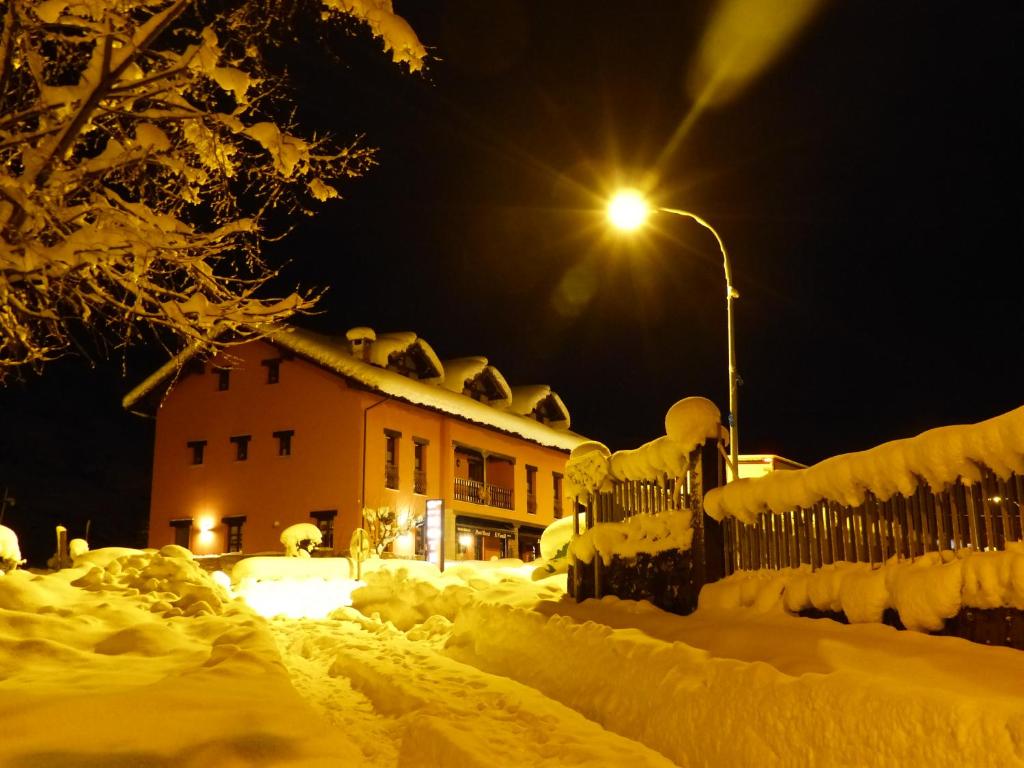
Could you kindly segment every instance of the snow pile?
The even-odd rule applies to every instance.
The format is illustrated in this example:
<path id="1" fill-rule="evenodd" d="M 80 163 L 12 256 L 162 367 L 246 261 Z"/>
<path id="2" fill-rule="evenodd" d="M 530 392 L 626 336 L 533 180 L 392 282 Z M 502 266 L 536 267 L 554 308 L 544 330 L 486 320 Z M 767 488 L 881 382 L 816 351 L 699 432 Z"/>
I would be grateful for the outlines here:
<path id="1" fill-rule="evenodd" d="M 566 468 L 570 491 L 579 497 L 598 492 L 609 477 L 615 480 L 658 480 L 665 477 L 683 477 L 689 468 L 690 453 L 707 439 L 716 439 L 721 435 L 720 412 L 711 401 L 700 397 L 688 397 L 675 403 L 668 412 L 665 419 L 666 434 L 635 449 L 618 451 L 609 456 L 607 447 L 595 442 L 587 442 L 574 449 Z"/>
<path id="2" fill-rule="evenodd" d="M 21 555 L 18 538 L 15 532 L 6 526 L 0 525 L 0 574 L 17 567 L 25 562 Z"/>
<path id="3" fill-rule="evenodd" d="M 317 526 L 311 523 L 299 523 L 286 527 L 279 538 L 285 549 L 286 556 L 309 558 L 309 549 L 318 546 L 322 543 L 322 532 Z"/>
<path id="4" fill-rule="evenodd" d="M 433 564 L 420 561 L 377 561 L 374 569 L 363 575 L 366 586 L 352 592 L 352 607 L 369 616 L 378 615 L 404 631 L 434 621 L 425 631 L 444 630 L 466 606 L 478 603 L 498 603 L 526 606 L 532 606 L 544 599 L 558 599 L 565 594 L 566 576 L 553 576 L 542 581 L 533 581 L 534 565 L 514 559 L 496 561 L 449 564 L 443 573 L 439 573 Z"/>
<path id="5" fill-rule="evenodd" d="M 1020 765 L 1024 759 L 1024 705 L 1018 683 L 1024 676 L 1024 655 L 1011 650 L 973 646 L 959 639 L 922 637 L 881 627 L 852 627 L 781 616 L 746 623 L 726 614 L 671 617 L 644 604 L 631 604 L 607 598 L 574 606 L 553 606 L 542 613 L 500 605 L 473 605 L 459 613 L 446 651 L 450 656 L 490 672 L 523 681 L 612 731 L 652 747 L 679 765 L 733 766 L 852 765 Z M 713 652 L 684 642 L 690 635 L 706 644 Z M 765 664 L 765 646 L 781 660 Z M 844 632 L 831 634 L 819 624 L 830 624 Z M 612 625 L 641 628 L 612 629 Z"/>
<path id="6" fill-rule="evenodd" d="M 935 490 L 962 479 L 969 484 L 981 481 L 981 468 L 986 467 L 1005 480 L 1011 473 L 1024 473 L 1024 405 L 1010 412 L 977 424 L 942 427 L 927 431 L 915 437 L 889 442 L 865 451 L 832 457 L 805 469 L 771 473 L 759 478 L 741 479 L 711 491 L 705 496 L 705 511 L 714 518 L 732 517 L 751 524 L 761 512 L 783 513 L 797 507 L 808 508 L 825 498 L 849 506 L 863 504 L 867 491 L 883 502 L 897 493 L 911 497 L 922 480 Z"/>
<path id="7" fill-rule="evenodd" d="M 895 609 L 908 630 L 935 631 L 964 607 L 981 608 L 1013 607 L 1024 610 L 1024 543 L 1009 542 L 1006 551 L 975 552 L 970 550 L 955 552 L 929 553 L 912 561 L 891 559 L 884 567 L 872 569 L 867 563 L 837 563 L 812 571 L 806 565 L 797 569 L 741 571 L 701 589 L 699 607 L 713 610 L 747 608 L 763 611 L 784 610 L 794 613 L 811 608 L 823 611 L 843 612 L 852 623 L 880 622 L 887 607 Z"/>
<path id="8" fill-rule="evenodd" d="M 265 621 L 237 602 L 225 602 L 223 590 L 180 548 L 157 551 L 99 550 L 83 555 L 81 566 L 41 575 L 19 570 L 0 577 L 0 722 L 4 723 L 0 766 L 124 766 L 285 765 L 304 768 L 365 764 L 349 740 L 330 730 L 293 689 Z M 200 600 L 212 610 L 194 609 Z"/>
<path id="9" fill-rule="evenodd" d="M 194 560 L 190 551 L 175 545 L 167 545 L 158 551 L 104 550 L 82 553 L 75 561 L 75 566 L 86 570 L 71 585 L 93 591 L 120 591 L 130 596 L 138 596 L 147 603 L 150 612 L 166 617 L 220 614 L 231 599 L 225 589 L 214 581 Z"/>
<path id="10" fill-rule="evenodd" d="M 636 557 L 639 553 L 654 554 L 671 549 L 688 550 L 693 540 L 692 515 L 691 510 L 672 510 L 654 514 L 638 514 L 618 523 L 599 523 L 572 540 L 569 547 L 569 553 L 582 563 L 591 563 L 596 555 L 600 555 L 605 565 L 609 565 L 613 557 L 625 559 Z"/>

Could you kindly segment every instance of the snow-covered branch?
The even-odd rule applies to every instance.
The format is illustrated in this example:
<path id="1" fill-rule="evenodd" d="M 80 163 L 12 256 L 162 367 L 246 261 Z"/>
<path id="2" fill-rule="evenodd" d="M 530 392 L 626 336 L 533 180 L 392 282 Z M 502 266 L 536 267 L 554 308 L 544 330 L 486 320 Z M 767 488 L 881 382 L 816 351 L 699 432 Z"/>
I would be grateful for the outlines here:
<path id="1" fill-rule="evenodd" d="M 3 9 L 0 33 L 0 379 L 23 366 L 37 366 L 78 345 L 75 332 L 110 334 L 120 345 L 147 331 L 169 330 L 180 342 L 210 350 L 260 333 L 315 302 L 317 293 L 294 292 L 284 298 L 263 297 L 278 271 L 260 256 L 269 211 L 309 212 L 317 203 L 337 196 L 336 182 L 362 173 L 372 162 L 372 151 L 361 145 L 302 135 L 282 103 L 283 83 L 268 69 L 264 55 L 291 18 L 304 13 L 325 23 L 344 15 L 366 24 L 398 61 L 418 70 L 426 52 L 386 0 L 11 0 Z"/>

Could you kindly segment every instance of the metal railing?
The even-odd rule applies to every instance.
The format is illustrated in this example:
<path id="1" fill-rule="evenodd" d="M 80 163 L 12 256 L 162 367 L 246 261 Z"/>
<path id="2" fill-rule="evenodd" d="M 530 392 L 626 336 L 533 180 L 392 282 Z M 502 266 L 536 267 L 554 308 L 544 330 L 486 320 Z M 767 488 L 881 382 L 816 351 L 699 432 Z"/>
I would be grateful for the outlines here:
<path id="1" fill-rule="evenodd" d="M 385 467 L 385 487 L 391 489 L 397 489 L 399 486 L 399 479 L 398 466 L 393 464 L 387 464 Z"/>
<path id="2" fill-rule="evenodd" d="M 414 470 L 414 493 L 419 494 L 427 494 L 427 481 L 426 472 L 423 470 Z"/>
<path id="3" fill-rule="evenodd" d="M 536 496 L 532 495 L 528 495 L 526 503 L 526 509 L 527 513 L 533 515 L 537 514 L 537 501 Z"/>
<path id="4" fill-rule="evenodd" d="M 454 500 L 486 505 L 509 510 L 514 509 L 513 490 L 508 488 L 465 478 L 456 477 L 454 481 Z"/>
<path id="5" fill-rule="evenodd" d="M 891 559 L 913 559 L 930 552 L 967 549 L 976 551 L 1005 550 L 1007 542 L 1024 540 L 1021 506 L 1024 502 L 1024 478 L 1014 473 L 1004 480 L 983 466 L 979 483 L 967 484 L 960 480 L 939 490 L 931 489 L 922 478 L 912 496 L 897 494 L 882 502 L 868 491 L 862 504 L 853 508 L 825 498 L 809 508 L 796 508 L 784 513 L 760 513 L 755 524 L 745 524 L 729 517 L 723 522 L 726 571 L 788 568 L 808 564 L 814 569 L 837 562 L 865 562 L 874 567 Z"/>

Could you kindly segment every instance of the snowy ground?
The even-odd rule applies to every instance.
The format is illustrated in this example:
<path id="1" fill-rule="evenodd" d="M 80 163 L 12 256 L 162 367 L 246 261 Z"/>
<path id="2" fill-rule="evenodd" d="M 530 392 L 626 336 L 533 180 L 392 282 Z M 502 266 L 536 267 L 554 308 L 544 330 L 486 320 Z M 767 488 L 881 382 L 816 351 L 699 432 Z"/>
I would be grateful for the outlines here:
<path id="1" fill-rule="evenodd" d="M 21 768 L 66 768 L 200 766 L 442 766 L 900 765 L 1024 765 L 1024 653 L 869 625 L 851 626 L 747 610 L 700 611 L 687 618 L 666 615 L 648 605 L 608 599 L 578 605 L 563 599 L 564 576 L 533 582 L 528 568 L 492 563 L 456 567 L 440 578 L 421 563 L 402 573 L 392 565 L 364 575 L 365 587 L 352 593 L 353 606 L 336 610 L 326 619 L 262 619 L 172 547 L 163 554 L 101 551 L 87 555 L 76 568 L 47 576 L 14 571 L 0 578 L 0 765 Z"/>

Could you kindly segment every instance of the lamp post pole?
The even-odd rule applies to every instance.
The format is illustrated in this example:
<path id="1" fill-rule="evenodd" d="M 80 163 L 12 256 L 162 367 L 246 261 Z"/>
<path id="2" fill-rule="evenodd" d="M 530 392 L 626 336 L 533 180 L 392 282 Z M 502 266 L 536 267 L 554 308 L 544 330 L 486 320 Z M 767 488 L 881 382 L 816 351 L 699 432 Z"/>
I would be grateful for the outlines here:
<path id="1" fill-rule="evenodd" d="M 728 254 L 722 239 L 718 233 L 708 222 L 698 215 L 685 210 L 663 207 L 658 207 L 658 211 L 689 218 L 708 230 L 714 236 L 722 255 L 726 286 L 729 405 L 729 428 L 730 462 L 733 480 L 738 479 L 738 376 L 736 368 L 735 337 L 733 307 L 733 301 L 740 296 L 733 286 L 731 265 Z"/>

